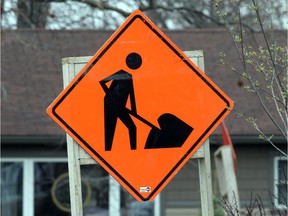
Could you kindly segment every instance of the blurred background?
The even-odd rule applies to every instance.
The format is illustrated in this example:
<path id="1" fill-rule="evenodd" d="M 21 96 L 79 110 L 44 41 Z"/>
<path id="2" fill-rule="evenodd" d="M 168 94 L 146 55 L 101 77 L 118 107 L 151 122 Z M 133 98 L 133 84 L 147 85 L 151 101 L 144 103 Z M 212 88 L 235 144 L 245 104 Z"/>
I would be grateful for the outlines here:
<path id="1" fill-rule="evenodd" d="M 46 109 L 61 91 L 63 87 L 61 58 L 75 56 L 92 56 L 135 9 L 143 11 L 182 51 L 203 50 L 204 54 L 205 72 L 235 103 L 235 110 L 225 121 L 226 130 L 222 127 L 217 128 L 210 138 L 213 195 L 215 216 L 229 214 L 230 209 L 241 211 L 241 215 L 265 215 L 287 215 L 287 20 L 287 2 L 283 0 L 262 1 L 258 0 L 230 0 L 226 1 L 166 0 L 13 0 L 1 0 L 1 216 L 61 216 L 71 215 L 70 210 L 66 140 L 65 133 L 46 115 Z M 197 160 L 190 160 L 161 193 L 160 200 L 159 214 L 164 216 L 201 215 L 200 186 Z M 81 167 L 84 216 L 108 215 L 109 199 L 109 177 L 106 171 L 97 165 L 86 165 Z M 240 202 L 227 204 L 225 196 L 222 192 L 215 157 L 217 152 L 223 145 L 230 146 L 235 164 L 235 170 L 227 175 L 236 176 Z M 155 202 L 139 203 L 123 189 L 121 189 L 121 215 L 138 216 L 154 216 Z"/>

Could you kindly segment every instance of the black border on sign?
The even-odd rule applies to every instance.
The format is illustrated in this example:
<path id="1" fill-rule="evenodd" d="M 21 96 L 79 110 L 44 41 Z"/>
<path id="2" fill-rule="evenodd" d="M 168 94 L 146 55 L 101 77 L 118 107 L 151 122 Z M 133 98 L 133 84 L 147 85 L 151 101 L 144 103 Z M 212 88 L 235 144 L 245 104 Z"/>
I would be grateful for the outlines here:
<path id="1" fill-rule="evenodd" d="M 177 51 L 172 44 L 168 41 L 153 27 L 152 28 L 151 24 L 142 16 L 138 14 L 133 17 L 113 39 L 82 74 L 73 84 L 66 92 L 57 102 L 52 108 L 52 112 L 55 117 L 79 140 L 100 160 L 122 181 L 143 201 L 148 201 L 159 189 L 164 183 L 173 173 L 178 167 L 188 156 L 205 136 L 219 120 L 228 110 L 226 107 L 219 115 L 204 132 L 194 144 L 164 178 L 151 192 L 149 196 L 145 198 L 119 173 L 97 152 L 72 128 L 57 114 L 56 109 L 85 76 L 98 61 L 126 30 L 136 19 L 139 19 L 165 43 L 183 62 L 215 92 L 222 100 L 226 103 L 227 107 L 231 107 L 229 101 L 207 80 L 203 76 L 194 66 L 190 64 L 190 62 L 183 58 L 182 54 Z"/>

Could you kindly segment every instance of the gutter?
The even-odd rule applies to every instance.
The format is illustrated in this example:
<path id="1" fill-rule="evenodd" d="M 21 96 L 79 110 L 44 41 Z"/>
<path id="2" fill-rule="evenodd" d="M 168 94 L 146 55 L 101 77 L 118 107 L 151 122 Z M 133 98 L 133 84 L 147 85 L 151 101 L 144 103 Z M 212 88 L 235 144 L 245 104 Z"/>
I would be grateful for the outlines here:
<path id="1" fill-rule="evenodd" d="M 1 135 L 1 147 L 20 146 L 38 146 L 36 147 L 43 146 L 66 146 L 66 138 L 65 134 L 60 134 L 56 135 Z M 233 145 L 260 145 L 266 144 L 270 145 L 270 143 L 262 139 L 260 139 L 258 135 L 254 135 L 248 134 L 250 135 L 232 135 L 230 136 L 232 140 Z M 222 145 L 223 141 L 222 140 L 222 135 L 215 134 L 210 136 L 210 141 L 211 145 Z M 279 135 L 275 135 L 272 140 L 274 144 L 281 145 L 287 145 L 287 139 L 283 136 Z"/>
<path id="2" fill-rule="evenodd" d="M 63 133 L 63 135 L 1 135 L 1 145 L 2 147 L 11 146 L 24 146 L 22 145 L 29 146 L 53 146 L 57 146 L 66 144 L 66 137 Z"/>
<path id="3" fill-rule="evenodd" d="M 259 135 L 255 134 L 244 134 L 242 135 L 230 135 L 233 145 L 270 145 L 270 143 L 269 142 L 259 138 Z M 287 145 L 287 140 L 284 136 L 280 135 L 274 135 L 273 139 L 272 137 L 272 142 L 277 145 Z M 222 140 L 222 134 L 220 135 L 216 134 L 218 135 L 214 135 L 210 136 L 210 143 L 213 145 L 222 145 L 223 141 Z M 270 136 L 269 134 L 266 136 Z"/>

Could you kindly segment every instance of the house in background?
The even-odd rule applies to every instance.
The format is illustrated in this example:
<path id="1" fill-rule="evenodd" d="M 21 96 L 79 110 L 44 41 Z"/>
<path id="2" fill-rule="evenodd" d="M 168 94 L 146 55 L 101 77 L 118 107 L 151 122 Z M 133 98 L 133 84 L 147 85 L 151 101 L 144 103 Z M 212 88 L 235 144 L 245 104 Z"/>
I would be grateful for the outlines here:
<path id="1" fill-rule="evenodd" d="M 78 56 L 92 56 L 111 35 L 113 31 L 58 31 L 36 30 L 3 30 L 1 45 L 2 52 L 1 63 L 1 172 L 1 215 L 10 216 L 55 215 L 69 215 L 69 198 L 67 182 L 67 165 L 66 138 L 64 132 L 46 115 L 46 109 L 61 91 L 63 87 L 62 78 L 61 59 L 65 57 Z M 237 178 L 241 207 L 249 205 L 256 197 L 260 197 L 265 209 L 284 211 L 287 207 L 287 159 L 268 143 L 260 139 L 256 131 L 246 122 L 235 114 L 231 113 L 225 121 L 231 136 L 237 156 Z M 287 140 L 278 133 L 256 99 L 254 94 L 244 89 L 245 81 L 239 76 L 219 66 L 218 52 L 225 52 L 229 62 L 239 68 L 239 62 L 231 38 L 224 29 L 203 30 L 167 31 L 168 37 L 178 45 L 183 51 L 198 50 L 204 50 L 205 71 L 208 75 L 235 103 L 235 112 L 240 112 L 247 116 L 252 116 L 257 119 L 259 124 L 265 133 L 274 135 L 274 144 L 287 153 Z M 200 201 L 198 167 L 197 161 L 190 160 L 161 193 L 161 215 L 200 215 Z M 97 165 L 82 166 L 83 187 L 85 202 L 85 215 L 100 215 L 108 206 L 108 192 L 107 173 Z M 213 189 L 217 198 L 217 181 L 215 167 L 213 160 L 213 154 L 222 143 L 222 133 L 219 127 L 210 137 L 211 149 Z M 132 197 L 123 190 L 121 204 L 123 211 L 123 215 L 129 215 L 135 207 Z M 275 37 L 279 39 L 280 44 L 286 44 L 286 33 L 282 31 L 275 31 Z M 250 37 L 261 44 L 261 35 L 254 34 Z M 147 207 L 147 215 L 152 215 L 151 209 Z"/>

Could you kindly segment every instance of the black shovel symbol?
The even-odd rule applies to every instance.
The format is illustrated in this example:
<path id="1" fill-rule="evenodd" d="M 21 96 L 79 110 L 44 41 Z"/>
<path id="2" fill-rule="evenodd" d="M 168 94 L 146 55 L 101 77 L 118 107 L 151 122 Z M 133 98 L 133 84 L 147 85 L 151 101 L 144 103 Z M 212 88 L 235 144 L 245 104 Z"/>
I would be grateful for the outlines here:
<path id="1" fill-rule="evenodd" d="M 132 115 L 147 125 L 151 127 L 151 129 L 147 138 L 145 146 L 145 149 L 166 148 L 178 148 L 182 146 L 193 130 L 193 128 L 174 115 L 169 113 L 162 114 L 157 120 L 160 126 L 160 128 L 157 127 L 150 122 L 145 119 L 137 114 L 134 113 L 129 110 L 131 115 Z"/>

